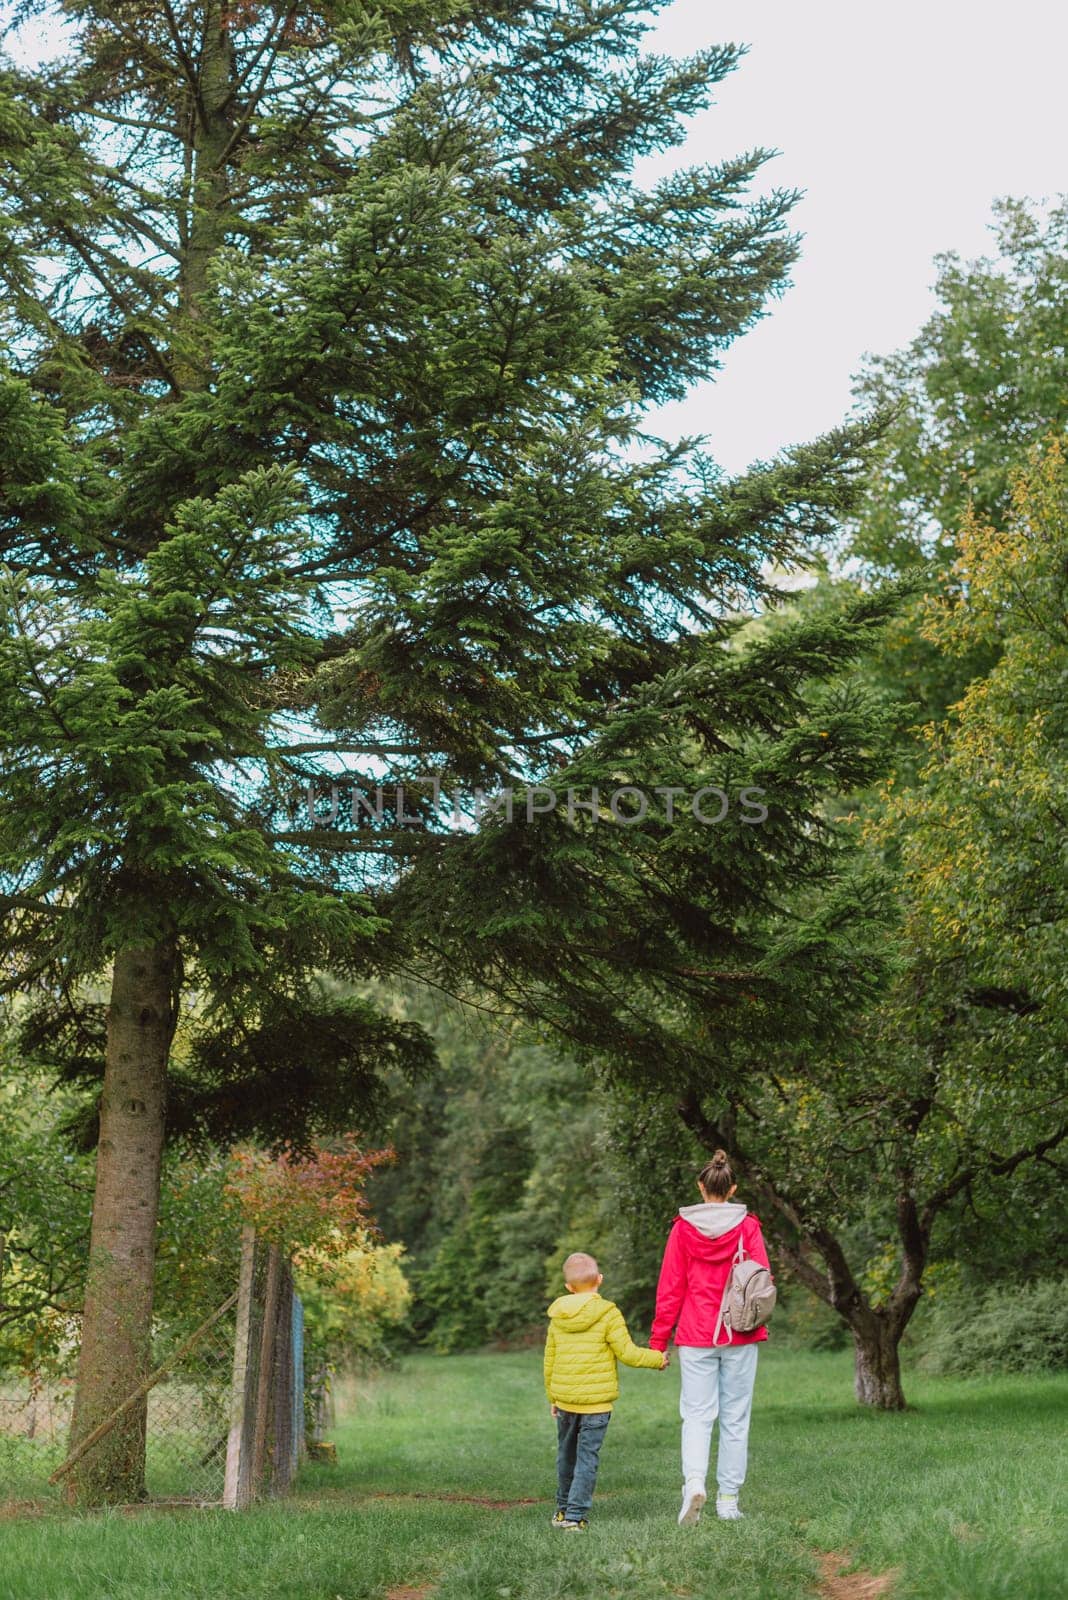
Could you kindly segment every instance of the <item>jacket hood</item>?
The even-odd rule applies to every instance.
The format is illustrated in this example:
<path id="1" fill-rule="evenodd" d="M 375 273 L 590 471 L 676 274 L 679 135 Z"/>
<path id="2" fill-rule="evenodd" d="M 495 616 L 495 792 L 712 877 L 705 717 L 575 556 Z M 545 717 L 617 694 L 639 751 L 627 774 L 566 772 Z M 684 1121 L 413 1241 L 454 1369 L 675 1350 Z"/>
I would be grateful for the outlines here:
<path id="1" fill-rule="evenodd" d="M 715 1239 L 738 1227 L 747 1214 L 747 1207 L 743 1204 L 728 1201 L 703 1203 L 680 1207 L 679 1216 L 707 1238 Z"/>
<path id="2" fill-rule="evenodd" d="M 612 1308 L 612 1303 L 602 1298 L 595 1290 L 576 1293 L 568 1293 L 556 1299 L 548 1308 L 548 1314 L 560 1332 L 583 1332 L 592 1326 Z"/>

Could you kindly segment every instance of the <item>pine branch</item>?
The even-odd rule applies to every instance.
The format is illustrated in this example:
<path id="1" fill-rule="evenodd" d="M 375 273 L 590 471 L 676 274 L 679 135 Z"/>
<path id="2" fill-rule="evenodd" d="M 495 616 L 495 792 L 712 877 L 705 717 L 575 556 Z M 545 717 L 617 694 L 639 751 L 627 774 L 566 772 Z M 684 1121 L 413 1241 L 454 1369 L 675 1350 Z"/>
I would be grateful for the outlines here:
<path id="1" fill-rule="evenodd" d="M 200 115 L 202 127 L 207 128 L 209 121 L 208 114 L 201 95 L 200 75 L 192 58 L 186 50 L 178 23 L 169 0 L 160 0 L 163 15 L 184 77 Z M 208 20 L 212 7 L 205 6 L 205 28 L 209 25 Z"/>
<path id="2" fill-rule="evenodd" d="M 298 4 L 291 4 L 284 17 L 278 19 L 277 33 L 273 28 L 269 28 L 263 43 L 253 56 L 247 69 L 238 79 L 234 89 L 234 97 L 238 94 L 252 76 L 265 53 L 270 49 L 270 56 L 255 89 L 250 95 L 245 109 L 234 128 L 218 159 L 218 165 L 223 166 L 227 162 L 247 131 L 258 108 L 280 54 L 280 42 L 300 10 Z"/>

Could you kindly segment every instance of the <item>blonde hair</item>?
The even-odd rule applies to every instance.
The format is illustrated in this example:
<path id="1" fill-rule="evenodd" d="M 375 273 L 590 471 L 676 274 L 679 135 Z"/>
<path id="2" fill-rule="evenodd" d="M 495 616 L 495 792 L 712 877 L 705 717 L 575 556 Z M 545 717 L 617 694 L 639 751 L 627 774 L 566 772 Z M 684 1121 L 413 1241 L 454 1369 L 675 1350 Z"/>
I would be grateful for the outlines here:
<path id="1" fill-rule="evenodd" d="M 566 1285 L 583 1287 L 596 1283 L 600 1270 L 594 1257 L 586 1252 L 574 1252 L 566 1258 L 563 1264 L 563 1274 Z"/>

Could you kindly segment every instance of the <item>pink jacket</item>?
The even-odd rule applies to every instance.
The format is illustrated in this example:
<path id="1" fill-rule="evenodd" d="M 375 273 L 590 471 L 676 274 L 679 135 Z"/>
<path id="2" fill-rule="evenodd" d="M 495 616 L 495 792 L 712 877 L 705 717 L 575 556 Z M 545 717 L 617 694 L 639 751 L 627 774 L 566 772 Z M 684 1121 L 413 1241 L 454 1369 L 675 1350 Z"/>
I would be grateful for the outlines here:
<path id="1" fill-rule="evenodd" d="M 761 1265 L 770 1267 L 759 1220 L 743 1206 L 727 1202 L 682 1207 L 667 1240 L 658 1283 L 656 1309 L 649 1345 L 652 1349 L 665 1350 L 675 1328 L 675 1344 L 685 1346 L 712 1347 L 718 1313 L 740 1237 L 748 1254 Z M 736 1333 L 729 1340 L 721 1328 L 719 1344 L 723 1347 L 762 1341 L 768 1337 L 766 1326 L 749 1333 Z"/>

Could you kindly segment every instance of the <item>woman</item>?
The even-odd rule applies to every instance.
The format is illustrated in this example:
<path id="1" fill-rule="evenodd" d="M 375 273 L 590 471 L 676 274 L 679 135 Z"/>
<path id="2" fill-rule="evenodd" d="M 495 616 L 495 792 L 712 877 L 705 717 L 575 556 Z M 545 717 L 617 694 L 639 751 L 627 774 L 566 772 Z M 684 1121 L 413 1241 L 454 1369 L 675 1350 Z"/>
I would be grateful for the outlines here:
<path id="1" fill-rule="evenodd" d="M 718 1149 L 697 1177 L 703 1204 L 681 1207 L 668 1239 L 658 1282 L 656 1310 L 649 1346 L 665 1351 L 674 1328 L 681 1372 L 682 1458 L 684 1485 L 679 1525 L 692 1525 L 699 1520 L 706 1498 L 706 1482 L 713 1426 L 718 1416 L 720 1428 L 717 1467 L 717 1516 L 728 1521 L 742 1518 L 737 1499 L 746 1473 L 748 1433 L 759 1343 L 767 1338 L 766 1326 L 742 1334 L 720 1324 L 720 1311 L 727 1282 L 740 1243 L 746 1254 L 765 1267 L 769 1265 L 760 1223 L 742 1204 L 731 1201 L 737 1187 L 726 1152 Z"/>

